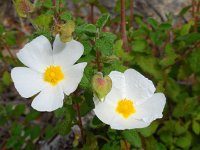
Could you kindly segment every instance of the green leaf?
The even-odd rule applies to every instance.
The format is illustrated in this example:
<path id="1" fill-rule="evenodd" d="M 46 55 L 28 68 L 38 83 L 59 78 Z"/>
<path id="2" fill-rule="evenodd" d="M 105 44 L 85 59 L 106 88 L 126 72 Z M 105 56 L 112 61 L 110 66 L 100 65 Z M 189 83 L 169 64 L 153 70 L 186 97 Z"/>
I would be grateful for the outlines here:
<path id="1" fill-rule="evenodd" d="M 5 40 L 7 45 L 12 46 L 16 45 L 16 33 L 12 31 L 8 31 L 10 32 L 6 32 L 5 35 Z"/>
<path id="2" fill-rule="evenodd" d="M 15 136 L 20 136 L 23 131 L 23 126 L 19 123 L 15 122 L 12 124 L 11 131 L 12 135 Z"/>
<path id="3" fill-rule="evenodd" d="M 159 24 L 156 20 L 152 18 L 148 18 L 147 21 L 154 29 L 158 29 L 157 28 Z"/>
<path id="4" fill-rule="evenodd" d="M 95 48 L 101 51 L 103 55 L 111 55 L 113 52 L 113 47 L 115 38 L 116 40 L 116 35 L 113 35 L 115 34 L 108 32 L 104 32 L 106 33 L 102 33 L 99 39 L 97 39 L 95 44 Z"/>
<path id="5" fill-rule="evenodd" d="M 192 128 L 195 134 L 198 135 L 200 134 L 200 124 L 196 121 L 194 120 L 192 123 Z"/>
<path id="6" fill-rule="evenodd" d="M 40 131 L 40 126 L 39 125 L 35 125 L 26 129 L 25 133 L 28 138 L 29 135 L 32 141 L 39 137 L 41 130 Z"/>
<path id="7" fill-rule="evenodd" d="M 48 125 L 45 129 L 45 139 L 47 140 L 52 138 L 56 133 L 55 129 L 52 125 Z"/>
<path id="8" fill-rule="evenodd" d="M 200 49 L 196 49 L 198 50 L 192 52 L 188 59 L 189 59 L 189 64 L 191 68 L 194 73 L 200 73 L 200 68 L 199 70 L 200 62 Z"/>
<path id="9" fill-rule="evenodd" d="M 51 15 L 43 14 L 41 15 L 36 17 L 34 21 L 34 22 L 38 28 L 42 29 L 43 30 L 48 30 L 49 29 L 51 24 L 53 21 L 53 16 Z"/>
<path id="10" fill-rule="evenodd" d="M 192 141 L 192 137 L 190 133 L 188 133 L 186 134 L 181 136 L 177 139 L 175 144 L 181 148 L 184 148 L 185 149 L 190 147 Z"/>
<path id="11" fill-rule="evenodd" d="M 180 36 L 175 40 L 179 41 L 183 41 L 187 44 L 194 44 L 192 43 L 196 42 L 200 40 L 200 33 L 188 33 L 188 34 L 181 36 Z"/>
<path id="12" fill-rule="evenodd" d="M 83 24 L 83 25 L 76 27 L 76 28 L 75 32 L 82 33 L 96 33 L 97 31 L 96 26 L 92 24 Z"/>
<path id="13" fill-rule="evenodd" d="M 181 25 L 180 34 L 181 36 L 185 35 L 189 33 L 191 29 L 194 24 L 194 21 L 193 20 L 189 21 L 186 25 L 185 23 L 182 27 Z"/>
<path id="14" fill-rule="evenodd" d="M 103 13 L 97 21 L 96 24 L 97 28 L 101 28 L 104 27 L 108 20 L 109 20 L 110 16 L 108 13 L 105 13 L 104 15 Z"/>
<path id="15" fill-rule="evenodd" d="M 42 5 L 47 8 L 53 8 L 53 4 L 52 0 L 43 0 L 45 1 L 41 1 Z M 39 0 L 38 4 L 40 2 Z"/>
<path id="16" fill-rule="evenodd" d="M 163 23 L 159 25 L 159 29 L 162 30 L 166 31 L 172 28 L 172 25 L 169 23 Z"/>
<path id="17" fill-rule="evenodd" d="M 40 113 L 37 111 L 32 109 L 27 115 L 26 117 L 26 121 L 29 122 L 36 119 L 40 116 Z"/>
<path id="18" fill-rule="evenodd" d="M 173 101 L 178 102 L 179 101 L 178 97 L 181 92 L 181 88 L 172 78 L 168 78 L 166 84 L 167 82 L 166 87 L 166 93 L 172 100 Z"/>
<path id="19" fill-rule="evenodd" d="M 133 51 L 138 52 L 144 52 L 145 49 L 147 45 L 147 42 L 144 40 L 137 40 L 133 42 Z"/>
<path id="20" fill-rule="evenodd" d="M 120 146 L 118 146 L 120 145 L 115 142 L 110 142 L 105 144 L 104 144 L 101 150 L 121 150 Z"/>
<path id="21" fill-rule="evenodd" d="M 150 32 L 150 34 L 149 35 L 153 43 L 158 46 L 161 46 L 163 42 L 162 36 L 166 34 L 158 31 L 156 32 Z"/>
<path id="22" fill-rule="evenodd" d="M 18 117 L 24 113 L 25 111 L 25 105 L 23 104 L 19 104 L 15 107 L 14 111 L 13 115 L 14 113 L 14 116 Z"/>
<path id="23" fill-rule="evenodd" d="M 123 137 L 132 145 L 136 147 L 141 147 L 142 146 L 141 139 L 138 133 L 133 129 L 134 130 L 124 130 L 122 133 Z"/>
<path id="24" fill-rule="evenodd" d="M 173 116 L 177 118 L 186 116 L 192 113 L 195 109 L 198 104 L 197 105 L 197 100 L 194 96 L 194 98 L 187 98 L 184 102 L 182 99 L 182 102 L 177 104 L 173 112 Z"/>
<path id="25" fill-rule="evenodd" d="M 174 128 L 174 132 L 175 130 L 174 134 L 177 136 L 179 136 L 185 133 L 186 133 L 187 129 L 188 131 L 187 124 L 183 124 L 180 122 L 176 122 Z"/>
<path id="26" fill-rule="evenodd" d="M 84 150 L 98 150 L 98 145 L 97 140 L 95 136 L 95 135 L 89 132 L 85 133 L 87 134 L 86 139 L 86 143 L 85 143 L 83 148 L 81 149 Z"/>
<path id="27" fill-rule="evenodd" d="M 183 8 L 181 8 L 183 9 L 179 12 L 178 17 L 182 17 L 183 16 L 189 11 L 192 6 L 190 5 L 188 6 L 187 6 Z"/>
<path id="28" fill-rule="evenodd" d="M 167 150 L 167 149 L 164 144 L 160 143 L 157 143 L 156 145 L 156 149 L 154 150 Z"/>
<path id="29" fill-rule="evenodd" d="M 64 13 L 60 15 L 60 17 L 63 21 L 67 21 L 72 20 L 72 14 L 69 12 L 64 12 Z"/>
<path id="30" fill-rule="evenodd" d="M 145 128 L 139 129 L 138 130 L 144 137 L 148 137 L 155 133 L 156 130 L 159 124 L 157 123 L 159 122 L 154 122 L 152 123 L 151 124 L 151 125 Z"/>
<path id="31" fill-rule="evenodd" d="M 5 33 L 5 29 L 3 25 L 1 23 L 0 26 L 0 36 L 4 31 Z"/>
<path id="32" fill-rule="evenodd" d="M 170 131 L 170 133 L 166 131 L 167 132 L 162 132 L 160 135 L 160 139 L 167 145 L 171 145 L 173 142 L 173 137 L 171 133 Z"/>
<path id="33" fill-rule="evenodd" d="M 63 119 L 62 121 L 61 119 L 61 121 L 57 123 L 56 127 L 56 131 L 57 130 L 59 134 L 64 135 L 65 135 L 71 131 L 72 123 L 73 120 L 75 115 L 73 108 L 72 109 L 71 105 L 67 105 L 63 108 L 60 109 L 63 109 L 65 113 L 64 113 L 65 115 Z"/>
<path id="34" fill-rule="evenodd" d="M 141 17 L 135 17 L 135 20 L 138 25 L 146 30 L 149 30 L 146 23 L 143 21 Z"/>
<path id="35" fill-rule="evenodd" d="M 81 42 L 83 44 L 84 48 L 84 55 L 86 55 L 90 53 L 92 49 L 92 45 L 89 41 L 86 40 Z"/>
<path id="36" fill-rule="evenodd" d="M 86 66 L 86 69 L 85 67 L 83 78 L 82 78 L 80 83 L 80 87 L 85 90 L 92 90 L 91 87 L 91 82 L 90 82 L 92 77 L 94 73 L 94 69 L 92 67 L 88 66 Z"/>
<path id="37" fill-rule="evenodd" d="M 154 78 L 158 80 L 162 79 L 162 73 L 160 68 L 159 67 L 158 63 L 158 59 L 157 59 L 153 57 L 147 56 L 137 55 L 139 56 L 135 57 L 135 61 L 138 66 L 140 66 L 140 67 L 144 72 L 148 73 L 154 77 Z"/>
<path id="38" fill-rule="evenodd" d="M 13 147 L 17 148 L 15 146 L 18 142 L 18 137 L 16 136 L 12 136 L 7 140 L 6 145 L 6 147 L 9 148 L 15 148 Z"/>
<path id="39" fill-rule="evenodd" d="M 95 115 L 90 124 L 90 126 L 93 128 L 100 128 L 106 125 L 104 123 L 103 124 L 101 120 L 98 120 L 100 119 L 96 116 Z"/>
<path id="40" fill-rule="evenodd" d="M 12 83 L 10 73 L 9 74 L 6 70 L 3 74 L 2 78 L 3 84 L 6 84 L 4 85 L 8 86 Z"/>
<path id="41" fill-rule="evenodd" d="M 175 52 L 172 46 L 173 45 L 167 44 L 165 48 L 164 54 L 164 58 L 160 61 L 160 65 L 162 65 L 164 67 L 172 65 L 177 61 L 175 61 L 178 56 Z"/>
<path id="42" fill-rule="evenodd" d="M 123 60 L 121 61 L 129 61 L 133 60 L 133 56 L 128 54 L 128 53 L 125 52 L 123 48 L 123 44 L 122 40 L 117 40 L 114 45 L 113 48 L 114 54 L 121 59 Z"/>

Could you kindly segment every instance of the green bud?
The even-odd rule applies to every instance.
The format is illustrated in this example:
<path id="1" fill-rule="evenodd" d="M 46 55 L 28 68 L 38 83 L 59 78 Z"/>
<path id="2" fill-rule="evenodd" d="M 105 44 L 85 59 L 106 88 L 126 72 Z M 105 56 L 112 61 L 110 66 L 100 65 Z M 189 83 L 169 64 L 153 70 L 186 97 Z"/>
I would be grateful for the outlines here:
<path id="1" fill-rule="evenodd" d="M 34 10 L 34 5 L 28 0 L 15 0 L 14 4 L 15 2 L 15 5 L 16 11 L 19 16 L 22 17 L 26 18 L 28 14 L 33 12 Z"/>
<path id="2" fill-rule="evenodd" d="M 110 91 L 112 87 L 112 81 L 110 77 L 108 76 L 103 77 L 103 74 L 101 73 L 97 73 L 97 74 L 93 76 L 92 81 L 92 87 L 95 94 L 99 99 L 101 101 L 103 101 L 106 96 Z"/>
<path id="3" fill-rule="evenodd" d="M 74 33 L 75 27 L 75 23 L 73 21 L 69 21 L 66 23 L 61 25 L 60 28 L 59 32 L 60 34 L 60 38 L 63 43 L 65 43 L 71 41 L 73 37 L 72 36 L 73 31 Z"/>

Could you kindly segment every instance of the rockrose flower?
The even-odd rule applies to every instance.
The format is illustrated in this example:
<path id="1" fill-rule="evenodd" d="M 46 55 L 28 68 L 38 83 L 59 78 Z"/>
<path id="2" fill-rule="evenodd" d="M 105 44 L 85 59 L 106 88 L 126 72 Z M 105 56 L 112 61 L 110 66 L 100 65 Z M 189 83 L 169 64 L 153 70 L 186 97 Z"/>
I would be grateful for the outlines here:
<path id="1" fill-rule="evenodd" d="M 162 93 L 155 93 L 155 88 L 152 82 L 146 78 L 134 69 L 128 69 L 123 73 L 116 71 L 112 71 L 109 76 L 112 81 L 112 88 L 102 103 L 97 97 L 94 97 L 95 108 L 94 111 L 96 115 L 100 120 L 106 124 L 110 124 L 111 128 L 121 130 L 125 129 L 142 128 L 149 126 L 152 121 L 158 118 L 162 118 L 162 114 L 166 101 L 165 95 Z"/>
<path id="2" fill-rule="evenodd" d="M 34 99 L 31 105 L 35 109 L 39 111 L 52 111 L 63 106 L 64 93 L 67 95 L 75 91 L 78 85 L 81 80 L 83 75 L 84 69 L 88 63 L 82 63 L 74 64 L 81 56 L 83 54 L 84 48 L 82 44 L 74 40 L 69 41 L 71 42 L 63 43 L 61 42 L 59 36 L 57 35 L 53 44 L 53 51 L 49 41 L 46 37 L 42 36 L 37 37 L 29 43 L 24 46 L 17 54 L 18 59 L 27 67 L 15 67 L 11 72 L 11 76 L 14 83 L 15 87 L 21 96 L 25 98 L 28 98 L 38 93 L 39 93 Z"/>

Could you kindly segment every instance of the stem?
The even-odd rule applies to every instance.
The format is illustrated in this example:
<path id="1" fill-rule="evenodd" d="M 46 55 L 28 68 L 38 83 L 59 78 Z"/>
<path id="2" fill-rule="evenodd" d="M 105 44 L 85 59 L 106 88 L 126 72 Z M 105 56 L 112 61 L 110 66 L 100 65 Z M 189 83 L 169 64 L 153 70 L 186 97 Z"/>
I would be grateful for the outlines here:
<path id="1" fill-rule="evenodd" d="M 196 1 L 194 0 L 192 0 L 192 15 L 194 19 L 194 32 L 197 32 L 197 28 L 198 28 L 197 24 L 198 20 L 198 16 L 195 14 L 198 12 L 195 11 Z"/>
<path id="2" fill-rule="evenodd" d="M 130 0 L 130 24 L 133 28 L 134 26 L 133 22 L 134 20 L 134 0 Z"/>
<path id="3" fill-rule="evenodd" d="M 56 7 L 56 0 L 52 0 L 53 6 Z"/>
<path id="4" fill-rule="evenodd" d="M 13 60 L 16 61 L 16 60 L 10 49 L 6 44 L 4 47 L 6 49 Z"/>
<path id="5" fill-rule="evenodd" d="M 105 142 L 109 142 L 109 141 L 106 137 L 99 135 L 94 136 L 98 139 L 101 139 L 107 141 Z"/>
<path id="6" fill-rule="evenodd" d="M 80 129 L 82 141 L 83 144 L 85 142 L 84 131 L 83 130 L 83 126 L 80 113 L 80 107 L 78 103 L 75 103 L 75 107 L 77 112 L 78 121 L 78 125 Z"/>
<path id="7" fill-rule="evenodd" d="M 93 25 L 94 21 L 94 4 L 90 4 L 90 21 Z"/>
<path id="8" fill-rule="evenodd" d="M 101 54 L 99 50 L 96 50 L 96 62 L 98 71 L 101 72 L 102 69 L 100 61 Z"/>
<path id="9" fill-rule="evenodd" d="M 126 52 L 130 52 L 129 51 L 127 43 L 126 29 L 125 14 L 125 0 L 120 0 L 121 2 L 121 25 L 120 23 L 121 27 L 121 31 L 122 35 L 121 34 L 122 37 L 123 45 L 125 49 Z"/>
<path id="10" fill-rule="evenodd" d="M 128 144 L 126 140 L 124 140 L 125 145 L 126 149 L 127 150 L 129 150 Z"/>

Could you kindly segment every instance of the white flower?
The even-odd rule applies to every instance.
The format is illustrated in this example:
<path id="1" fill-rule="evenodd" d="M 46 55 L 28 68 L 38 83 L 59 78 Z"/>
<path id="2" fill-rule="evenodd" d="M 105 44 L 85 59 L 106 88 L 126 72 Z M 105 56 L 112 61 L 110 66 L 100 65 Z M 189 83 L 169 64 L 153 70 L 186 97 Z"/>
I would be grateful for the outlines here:
<path id="1" fill-rule="evenodd" d="M 158 118 L 162 118 L 162 114 L 166 100 L 166 99 L 163 93 L 155 93 L 155 88 L 152 82 L 146 78 L 138 72 L 133 69 L 128 69 L 123 73 L 116 71 L 112 71 L 109 76 L 112 80 L 112 89 L 108 94 L 103 102 L 99 101 L 97 97 L 93 98 L 95 105 L 94 111 L 97 117 L 103 122 L 110 125 L 114 129 L 122 130 L 124 129 L 143 128 L 149 126 L 152 121 Z"/>
<path id="2" fill-rule="evenodd" d="M 73 40 L 69 42 L 65 43 L 61 42 L 58 34 L 53 44 L 53 51 L 49 41 L 46 37 L 42 36 L 37 37 L 32 41 L 24 46 L 17 54 L 18 59 L 28 67 L 17 67 L 11 70 L 11 75 L 12 79 L 17 90 L 22 97 L 28 98 L 38 93 L 39 93 L 34 99 L 31 105 L 35 109 L 39 111 L 52 111 L 63 106 L 64 93 L 67 95 L 75 91 L 78 85 L 82 78 L 84 69 L 87 63 L 83 63 L 73 64 L 82 56 L 84 49 L 83 45 L 77 41 Z"/>

